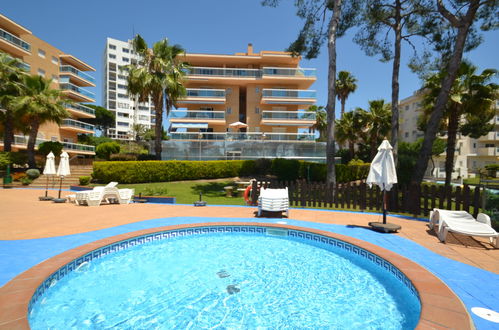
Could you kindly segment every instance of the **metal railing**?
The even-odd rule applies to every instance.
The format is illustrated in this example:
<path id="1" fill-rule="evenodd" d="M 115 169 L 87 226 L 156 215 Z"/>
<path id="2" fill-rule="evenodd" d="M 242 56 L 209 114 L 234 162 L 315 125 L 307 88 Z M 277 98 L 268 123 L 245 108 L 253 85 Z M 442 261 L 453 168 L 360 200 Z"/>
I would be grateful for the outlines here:
<path id="1" fill-rule="evenodd" d="M 207 132 L 171 132 L 169 137 L 173 140 L 225 140 L 229 141 L 240 140 L 263 141 L 315 141 L 315 134 L 311 133 L 275 133 L 253 132 L 242 133 L 240 132 L 223 132 L 219 133 Z"/>
<path id="2" fill-rule="evenodd" d="M 84 112 L 91 115 L 95 115 L 95 110 L 91 108 L 78 103 L 72 103 L 74 104 L 68 103 L 66 103 L 64 104 L 66 108 L 81 112 Z"/>
<path id="3" fill-rule="evenodd" d="M 170 118 L 195 119 L 214 119 L 225 120 L 225 111 L 198 110 L 174 110 L 170 112 Z"/>
<path id="4" fill-rule="evenodd" d="M 283 89 L 263 89 L 262 92 L 262 97 L 267 98 L 296 98 L 311 99 L 316 98 L 316 91 L 312 90 L 303 90 Z"/>
<path id="5" fill-rule="evenodd" d="M 316 76 L 316 69 L 306 68 L 292 68 L 272 67 L 264 67 L 262 71 L 263 71 L 263 75 L 275 76 L 294 77 L 311 77 L 315 78 Z"/>
<path id="6" fill-rule="evenodd" d="M 262 74 L 260 69 L 252 69 L 230 68 L 225 68 L 203 67 L 192 67 L 187 70 L 187 75 L 206 76 L 231 77 L 245 77 L 260 78 Z"/>
<path id="7" fill-rule="evenodd" d="M 65 82 L 65 78 L 61 78 L 61 80 L 59 84 L 60 89 L 65 90 L 69 90 L 80 94 L 93 99 L 95 98 L 95 94 L 91 92 L 77 86 L 66 81 Z"/>
<path id="8" fill-rule="evenodd" d="M 18 47 L 23 49 L 28 52 L 31 52 L 31 48 L 30 44 L 21 39 L 6 31 L 0 28 L 0 38 Z"/>
<path id="9" fill-rule="evenodd" d="M 84 122 L 79 121 L 72 119 L 66 118 L 68 119 L 63 119 L 61 126 L 66 126 L 88 130 L 94 131 L 95 130 L 94 125 L 88 124 Z"/>
<path id="10" fill-rule="evenodd" d="M 225 98 L 225 90 L 221 89 L 203 89 L 187 88 L 186 91 L 187 92 L 186 96 L 189 97 L 206 97 L 221 98 Z"/>
<path id="11" fill-rule="evenodd" d="M 262 110 L 262 120 L 299 120 L 316 121 L 316 113 L 312 112 L 304 111 L 274 111 Z"/>
<path id="12" fill-rule="evenodd" d="M 60 72 L 63 73 L 71 73 L 76 75 L 92 83 L 95 83 L 95 81 L 94 77 L 90 76 L 90 75 L 83 72 L 70 65 L 64 65 L 60 66 Z"/>

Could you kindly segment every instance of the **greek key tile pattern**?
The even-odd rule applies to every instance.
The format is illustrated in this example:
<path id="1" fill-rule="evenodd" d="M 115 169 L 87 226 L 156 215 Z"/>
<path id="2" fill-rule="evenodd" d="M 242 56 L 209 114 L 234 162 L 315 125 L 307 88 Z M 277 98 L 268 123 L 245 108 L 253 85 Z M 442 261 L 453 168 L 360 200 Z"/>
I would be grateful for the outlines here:
<path id="1" fill-rule="evenodd" d="M 127 249 L 134 246 L 160 240 L 196 235 L 228 233 L 240 233 L 256 235 L 265 235 L 267 231 L 267 227 L 247 226 L 207 226 L 159 232 L 129 239 L 99 248 L 84 255 L 63 266 L 46 279 L 37 289 L 29 303 L 28 310 L 31 311 L 32 305 L 41 298 L 48 289 L 55 284 L 66 275 L 81 266 L 85 263 L 105 256 L 109 254 Z M 288 237 L 308 244 L 335 247 L 340 248 L 360 256 L 383 268 L 408 287 L 414 295 L 419 298 L 418 292 L 410 281 L 403 273 L 390 263 L 376 255 L 359 247 L 340 240 L 324 236 L 301 231 L 292 230 L 288 230 Z"/>

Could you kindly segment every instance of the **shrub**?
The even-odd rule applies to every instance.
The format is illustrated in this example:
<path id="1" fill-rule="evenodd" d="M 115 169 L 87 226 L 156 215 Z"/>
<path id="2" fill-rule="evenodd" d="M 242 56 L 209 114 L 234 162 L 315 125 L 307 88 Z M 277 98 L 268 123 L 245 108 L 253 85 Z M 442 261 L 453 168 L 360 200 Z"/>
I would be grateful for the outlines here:
<path id="1" fill-rule="evenodd" d="M 12 177 L 14 181 L 19 181 L 24 178 L 28 176 L 27 175 L 25 172 L 14 172 L 16 173 L 12 173 Z"/>
<path id="2" fill-rule="evenodd" d="M 51 151 L 56 156 L 60 155 L 62 151 L 63 147 L 63 143 L 51 141 L 47 141 L 42 143 L 38 146 L 38 152 L 43 155 L 45 156 L 49 154 Z"/>
<path id="3" fill-rule="evenodd" d="M 104 159 L 109 160 L 111 154 L 116 154 L 120 152 L 120 145 L 116 142 L 104 142 L 106 143 L 99 144 L 96 148 L 96 153 L 97 157 Z"/>
<path id="4" fill-rule="evenodd" d="M 119 153 L 117 154 L 111 154 L 109 158 L 110 161 L 136 161 L 138 157 L 137 158 L 137 154 L 129 153 Z"/>
<path id="5" fill-rule="evenodd" d="M 26 175 L 32 180 L 33 180 L 39 177 L 40 175 L 40 171 L 37 169 L 29 169 L 26 171 Z"/>
<path id="6" fill-rule="evenodd" d="M 80 176 L 79 179 L 79 183 L 81 186 L 85 186 L 89 184 L 90 182 L 91 177 L 89 176 Z"/>
<path id="7" fill-rule="evenodd" d="M 11 164 L 17 165 L 21 167 L 25 166 L 28 158 L 26 153 L 24 152 L 10 152 L 9 155 L 10 160 Z"/>
<path id="8" fill-rule="evenodd" d="M 294 181 L 300 177 L 300 162 L 297 160 L 293 160 L 278 158 L 272 160 L 271 169 L 271 173 L 277 176 L 278 180 L 286 180 Z"/>
<path id="9" fill-rule="evenodd" d="M 0 152 L 0 170 L 2 170 L 6 168 L 10 163 L 10 158 L 8 153 L 6 152 Z"/>
<path id="10" fill-rule="evenodd" d="M 20 180 L 23 186 L 24 185 L 28 185 L 32 183 L 32 180 L 28 177 L 26 176 L 24 177 Z"/>
<path id="11" fill-rule="evenodd" d="M 141 161 L 150 160 L 156 160 L 156 156 L 152 154 L 139 154 L 137 158 L 137 160 Z"/>
<path id="12" fill-rule="evenodd" d="M 355 159 L 350 160 L 348 163 L 348 165 L 362 165 L 366 163 L 363 160 L 355 158 Z"/>

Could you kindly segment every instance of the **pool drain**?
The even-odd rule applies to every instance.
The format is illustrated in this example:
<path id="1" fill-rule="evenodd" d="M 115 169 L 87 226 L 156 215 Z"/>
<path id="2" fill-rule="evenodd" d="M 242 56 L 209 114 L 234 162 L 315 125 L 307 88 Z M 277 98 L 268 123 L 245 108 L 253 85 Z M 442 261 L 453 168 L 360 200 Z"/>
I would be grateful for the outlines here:
<path id="1" fill-rule="evenodd" d="M 499 313 L 492 310 L 480 307 L 474 307 L 470 309 L 473 313 L 482 318 L 495 323 L 499 323 Z"/>
<path id="2" fill-rule="evenodd" d="M 219 278 L 225 278 L 230 276 L 229 272 L 228 274 L 227 271 L 223 270 L 222 270 L 216 273 Z"/>
<path id="3" fill-rule="evenodd" d="M 227 288 L 227 292 L 231 295 L 235 293 L 241 292 L 240 291 L 240 289 L 234 285 L 228 285 Z"/>

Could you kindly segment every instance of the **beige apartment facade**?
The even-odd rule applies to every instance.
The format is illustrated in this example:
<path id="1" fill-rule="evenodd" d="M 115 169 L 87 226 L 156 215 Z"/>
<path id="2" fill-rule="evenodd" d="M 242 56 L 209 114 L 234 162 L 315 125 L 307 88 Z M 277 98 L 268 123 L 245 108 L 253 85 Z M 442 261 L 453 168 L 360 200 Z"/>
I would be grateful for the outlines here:
<path id="1" fill-rule="evenodd" d="M 458 134 L 456 144 L 456 149 L 454 163 L 454 171 L 452 175 L 452 179 L 475 177 L 481 169 L 490 164 L 499 164 L 499 100 L 494 105 L 496 113 L 491 122 L 494 124 L 494 130 L 490 132 L 486 135 L 476 139 Z M 424 136 L 424 132 L 417 130 L 417 123 L 422 111 L 422 101 L 424 97 L 424 92 L 420 91 L 416 91 L 413 95 L 400 101 L 399 110 L 400 116 L 399 136 L 401 141 L 412 143 Z M 445 153 L 434 158 L 435 169 L 431 172 L 432 166 L 430 162 L 426 175 L 438 179 L 445 178 Z M 447 135 L 438 135 L 439 138 L 446 140 Z"/>
<path id="2" fill-rule="evenodd" d="M 315 136 L 301 129 L 307 129 L 315 123 L 315 114 L 305 110 L 316 102 L 316 92 L 309 89 L 316 79 L 315 69 L 306 69 L 299 67 L 300 58 L 286 52 L 270 51 L 261 51 L 255 54 L 252 44 L 248 44 L 247 52 L 230 55 L 186 53 L 184 60 L 190 65 L 184 84 L 187 89 L 187 96 L 176 104 L 176 110 L 171 111 L 169 119 L 170 123 L 170 135 L 172 140 L 210 140 L 238 139 L 278 141 L 307 141 L 314 142 Z"/>
<path id="3" fill-rule="evenodd" d="M 95 70 L 94 68 L 72 55 L 66 53 L 33 35 L 31 31 L 6 17 L 0 14 L 0 50 L 23 62 L 23 68 L 31 74 L 35 74 L 52 79 L 54 88 L 59 88 L 71 101 L 65 104 L 70 116 L 64 120 L 60 126 L 54 123 L 45 123 L 39 129 L 37 145 L 45 141 L 58 141 L 62 143 L 65 151 L 72 155 L 95 155 L 94 147 L 78 143 L 77 134 L 94 134 L 94 126 L 81 121 L 80 118 L 95 118 L 94 110 L 81 103 L 90 103 L 95 101 L 95 95 L 86 88 L 95 87 L 95 79 L 86 72 Z M 26 149 L 28 137 L 16 131 L 14 138 L 13 150 L 21 150 Z M 3 139 L 0 146 L 3 150 Z"/>

